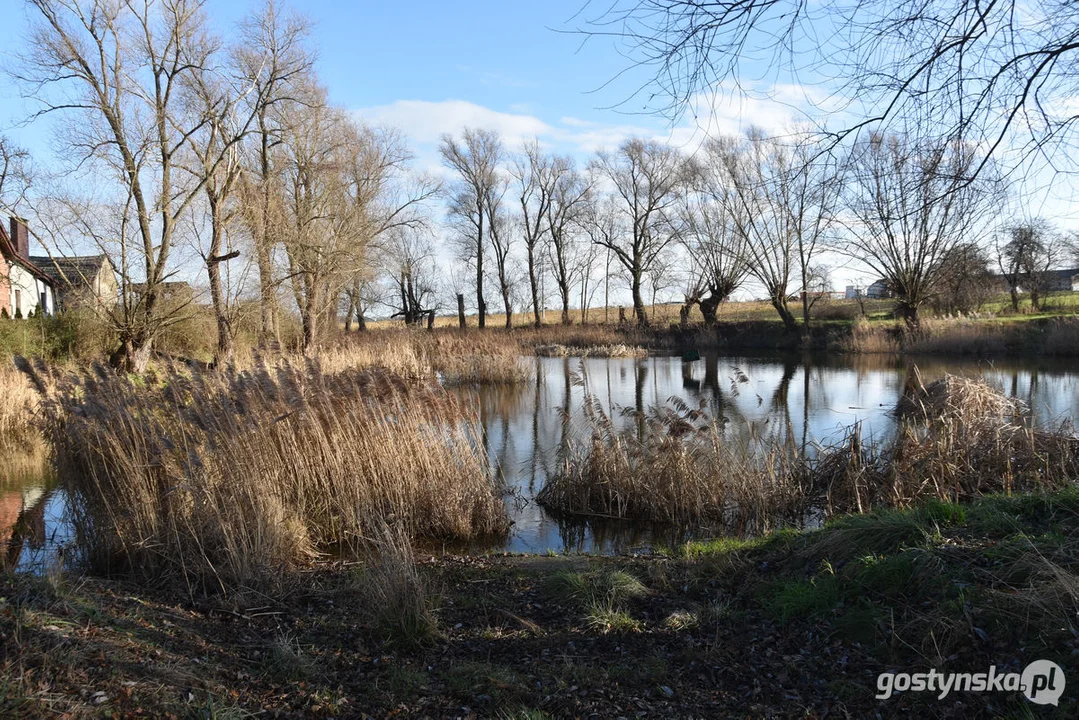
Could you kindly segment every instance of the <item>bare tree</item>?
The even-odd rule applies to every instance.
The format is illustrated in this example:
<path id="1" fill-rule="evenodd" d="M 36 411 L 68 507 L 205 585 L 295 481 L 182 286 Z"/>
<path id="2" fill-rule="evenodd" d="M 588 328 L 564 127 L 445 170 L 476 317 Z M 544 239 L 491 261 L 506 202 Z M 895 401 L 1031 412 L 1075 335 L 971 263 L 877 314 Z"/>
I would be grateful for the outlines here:
<path id="1" fill-rule="evenodd" d="M 976 242 L 971 241 L 955 245 L 941 260 L 940 287 L 935 293 L 931 304 L 934 310 L 946 313 L 970 312 L 979 309 L 989 299 L 993 292 L 993 278 L 989 270 L 990 261 L 986 249 Z"/>
<path id="2" fill-rule="evenodd" d="M 25 200 L 32 183 L 32 172 L 30 155 L 26 150 L 16 145 L 4 136 L 0 134 L 0 211 L 7 213 L 17 214 L 19 208 Z"/>
<path id="3" fill-rule="evenodd" d="M 987 148 L 970 172 L 975 175 L 1002 149 L 1021 143 L 1028 152 L 1050 152 L 1046 145 L 1057 144 L 1050 156 L 1058 166 L 1070 159 L 1076 113 L 1069 102 L 1079 91 L 1079 74 L 1075 60 L 1079 47 L 1079 6 L 1069 3 L 980 2 L 976 0 L 869 0 L 860 2 L 782 3 L 771 0 L 688 2 L 681 0 L 616 0 L 582 11 L 583 34 L 614 39 L 625 59 L 646 74 L 631 98 L 643 95 L 648 108 L 677 117 L 727 87 L 752 92 L 740 76 L 742 60 L 752 57 L 755 67 L 765 67 L 832 84 L 830 102 L 851 106 L 855 98 L 863 114 L 832 135 L 836 140 L 869 125 L 895 129 L 921 127 L 940 139 L 963 139 Z"/>
<path id="4" fill-rule="evenodd" d="M 851 180 L 847 207 L 851 217 L 846 252 L 876 272 L 896 295 L 898 312 L 909 325 L 918 325 L 920 310 L 939 288 L 944 259 L 960 244 L 975 240 L 991 220 L 1001 197 L 989 174 L 976 181 L 971 175 L 980 164 L 980 156 L 972 145 L 958 142 L 917 142 L 905 136 L 877 134 L 856 144 L 851 157 Z"/>
<path id="5" fill-rule="evenodd" d="M 476 298 L 479 328 L 485 328 L 487 311 L 483 290 L 484 270 L 485 232 L 488 228 L 489 216 L 488 202 L 492 199 L 498 180 L 498 167 L 503 153 L 501 141 L 497 133 L 488 130 L 465 128 L 460 142 L 448 135 L 442 136 L 440 144 L 440 153 L 445 164 L 459 176 L 458 186 L 452 190 L 453 195 L 450 205 L 450 214 L 457 222 L 461 237 L 464 241 L 464 258 L 475 262 Z"/>
<path id="6" fill-rule="evenodd" d="M 180 108 L 182 86 L 194 76 L 212 66 L 217 42 L 208 34 L 200 0 L 169 0 L 157 3 L 111 3 L 83 0 L 30 0 L 37 20 L 30 53 L 25 57 L 20 78 L 42 92 L 36 93 L 44 105 L 42 113 L 63 112 L 81 119 L 65 137 L 73 161 L 104 166 L 101 176 L 117 182 L 131 224 L 124 227 L 125 253 L 120 266 L 125 297 L 119 331 L 120 343 L 110 360 L 117 366 L 140 373 L 145 367 L 162 324 L 159 311 L 178 225 L 204 187 L 204 182 L 182 182 L 177 162 L 189 149 L 192 137 L 208 123 L 205 117 L 185 117 Z M 128 272 L 137 265 L 142 282 L 136 282 Z M 223 152 L 212 165 L 224 165 L 227 156 Z M 136 254 L 129 263 L 128 250 Z"/>
<path id="7" fill-rule="evenodd" d="M 423 322 L 436 308 L 437 288 L 433 246 L 425 229 L 412 227 L 400 227 L 386 234 L 386 238 L 382 244 L 383 263 L 388 281 L 392 290 L 387 296 L 387 302 L 393 310 L 393 317 L 401 317 L 408 326 Z"/>
<path id="8" fill-rule="evenodd" d="M 303 16 L 283 11 L 274 0 L 266 0 L 260 9 L 245 20 L 241 26 L 241 36 L 233 51 L 234 61 L 239 75 L 252 90 L 243 101 L 254 103 L 255 127 L 240 181 L 242 216 L 253 242 L 258 267 L 260 320 L 259 339 L 262 345 L 279 339 L 277 291 L 279 286 L 273 263 L 274 252 L 284 240 L 281 234 L 285 221 L 283 209 L 275 200 L 281 196 L 281 176 L 285 153 L 280 148 L 286 130 L 295 109 L 308 104 L 311 88 L 314 84 L 313 67 L 314 56 L 307 46 L 311 25 Z"/>
<path id="9" fill-rule="evenodd" d="M 520 210 L 520 222 L 525 249 L 534 326 L 541 327 L 541 297 L 538 274 L 541 270 L 542 254 L 542 242 L 549 229 L 547 224 L 557 177 L 555 169 L 555 159 L 542 153 L 537 140 L 524 143 L 521 154 L 515 158 L 511 169 Z"/>
<path id="10" fill-rule="evenodd" d="M 512 328 L 513 310 L 513 299 L 516 289 L 516 281 L 511 264 L 511 252 L 513 236 L 513 230 L 505 200 L 505 195 L 508 189 L 508 181 L 497 172 L 494 181 L 487 190 L 488 195 L 484 203 L 485 212 L 487 217 L 487 233 L 495 262 L 495 276 L 502 299 L 506 328 Z"/>
<path id="11" fill-rule="evenodd" d="M 728 214 L 742 240 L 747 270 L 763 287 L 788 331 L 797 331 L 797 322 L 788 302 L 793 281 L 802 292 L 803 331 L 807 331 L 810 318 L 811 281 L 818 254 L 833 226 L 839 185 L 831 168 L 821 167 L 823 159 L 802 142 L 768 138 L 758 129 L 751 129 L 742 141 L 724 137 L 709 142 L 708 151 L 711 174 L 724 178 L 730 187 L 724 198 L 729 206 Z"/>
<path id="12" fill-rule="evenodd" d="M 636 322 L 641 326 L 649 323 L 642 295 L 643 279 L 678 235 L 676 206 L 679 190 L 688 178 L 686 161 L 677 150 L 661 142 L 636 138 L 625 141 L 615 153 L 600 152 L 594 162 L 595 171 L 612 186 L 618 212 L 626 229 L 626 235 L 600 232 L 593 240 L 610 249 L 624 268 L 629 278 Z"/>
<path id="13" fill-rule="evenodd" d="M 588 213 L 594 200 L 594 184 L 591 178 L 584 177 L 576 168 L 572 158 L 563 156 L 553 158 L 551 199 L 545 220 L 548 232 L 549 252 L 561 303 L 561 324 L 570 325 L 570 291 L 575 260 L 583 256 L 594 261 L 592 253 L 577 247 L 576 237 L 587 220 Z M 587 272 L 582 278 L 582 282 L 588 278 Z M 585 310 L 582 304 L 582 323 Z"/>
<path id="14" fill-rule="evenodd" d="M 705 325 L 714 326 L 719 305 L 744 283 L 748 273 L 745 239 L 730 215 L 739 209 L 732 200 L 722 167 L 706 166 L 699 169 L 694 186 L 686 189 L 681 210 L 686 230 L 681 240 L 691 264 L 685 295 L 683 318 L 688 321 L 688 311 L 694 305 L 699 306 Z"/>
<path id="15" fill-rule="evenodd" d="M 1032 308 L 1036 311 L 1042 309 L 1042 301 L 1049 288 L 1048 279 L 1049 273 L 1063 253 L 1061 238 L 1051 224 L 1044 220 L 1039 219 L 1028 223 L 1015 225 L 1007 229 L 1008 242 L 998 248 L 998 263 L 1009 290 L 1013 310 L 1019 310 L 1019 292 L 1025 289 L 1030 295 Z"/>

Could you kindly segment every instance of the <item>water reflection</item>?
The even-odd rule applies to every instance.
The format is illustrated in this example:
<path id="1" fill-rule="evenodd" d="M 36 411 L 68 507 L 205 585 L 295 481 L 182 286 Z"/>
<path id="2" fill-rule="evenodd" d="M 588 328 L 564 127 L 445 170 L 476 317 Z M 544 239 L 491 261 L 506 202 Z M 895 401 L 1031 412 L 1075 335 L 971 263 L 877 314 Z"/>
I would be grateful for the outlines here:
<path id="1" fill-rule="evenodd" d="M 40 448 L 30 451 L 7 452 L 0 461 L 0 566 L 3 570 L 35 569 L 50 560 L 55 551 L 67 538 L 68 531 L 63 521 L 63 500 L 55 491 L 46 467 L 44 455 Z"/>
<path id="2" fill-rule="evenodd" d="M 696 362 L 684 362 L 675 357 L 628 359 L 533 358 L 536 382 L 513 386 L 494 386 L 473 390 L 458 390 L 478 405 L 484 451 L 512 491 L 506 501 L 516 525 L 505 549 L 521 552 L 569 551 L 628 552 L 658 545 L 673 546 L 696 534 L 695 528 L 672 529 L 614 520 L 572 521 L 551 516 L 531 500 L 588 431 L 583 408 L 586 396 L 594 398 L 620 426 L 644 431 L 639 415 L 676 397 L 693 407 L 703 403 L 714 417 L 727 419 L 723 430 L 732 440 L 768 437 L 791 443 L 808 454 L 821 444 L 839 442 L 851 425 L 860 421 L 865 442 L 886 442 L 895 428 L 892 410 L 904 390 L 921 380 L 927 383 L 947 373 L 980 378 L 1028 404 L 1038 425 L 1057 426 L 1079 415 L 1079 371 L 1074 362 L 1031 359 L 992 362 L 971 360 L 919 359 L 916 364 L 893 356 L 741 357 L 706 355 Z M 71 529 L 63 522 L 64 501 L 45 472 L 44 454 L 0 454 L 0 561 L 6 567 L 36 568 L 56 560 L 57 550 L 71 541 Z M 797 522 L 812 522 L 814 518 L 793 518 Z"/>
<path id="3" fill-rule="evenodd" d="M 1075 416 L 1079 407 L 1079 373 L 1073 363 L 1044 360 L 983 361 L 969 360 L 919 359 L 916 363 L 891 356 L 807 357 L 731 357 L 712 354 L 690 363 L 672 356 L 637 359 L 572 358 L 535 358 L 536 383 L 517 387 L 494 387 L 471 391 L 480 406 L 487 451 L 518 500 L 510 505 L 516 523 L 507 550 L 527 552 L 560 551 L 623 552 L 658 544 L 669 545 L 684 540 L 687 532 L 616 521 L 584 522 L 553 518 L 531 500 L 571 447 L 588 432 L 583 411 L 584 398 L 593 396 L 622 428 L 636 422 L 638 432 L 644 432 L 640 414 L 675 397 L 694 407 L 702 402 L 716 418 L 726 418 L 724 432 L 732 438 L 770 437 L 792 443 L 811 455 L 819 445 L 839 442 L 851 425 L 860 421 L 865 442 L 887 442 L 895 428 L 891 412 L 904 389 L 921 380 L 927 383 L 948 373 L 980 378 L 1027 403 L 1037 424 L 1056 425 Z"/>

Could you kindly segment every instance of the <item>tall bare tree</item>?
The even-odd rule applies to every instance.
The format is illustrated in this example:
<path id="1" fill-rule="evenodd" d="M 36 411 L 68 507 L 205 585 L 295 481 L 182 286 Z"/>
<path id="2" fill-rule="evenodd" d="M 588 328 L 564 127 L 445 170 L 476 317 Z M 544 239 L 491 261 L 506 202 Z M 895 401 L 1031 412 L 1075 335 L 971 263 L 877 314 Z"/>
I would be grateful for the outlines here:
<path id="1" fill-rule="evenodd" d="M 310 22 L 302 16 L 282 9 L 275 0 L 265 0 L 264 4 L 242 23 L 240 39 L 233 52 L 238 74 L 254 90 L 246 97 L 254 101 L 255 121 L 253 142 L 248 143 L 240 187 L 244 221 L 253 242 L 258 270 L 260 319 L 259 340 L 263 345 L 279 339 L 277 291 L 280 285 L 274 267 L 274 252 L 284 240 L 281 234 L 285 221 L 281 206 L 274 201 L 281 195 L 281 175 L 285 155 L 280 146 L 295 110 L 311 103 L 314 55 L 307 45 L 310 32 Z"/>
<path id="2" fill-rule="evenodd" d="M 613 188 L 612 193 L 617 199 L 616 207 L 627 233 L 615 235 L 597 234 L 595 241 L 611 250 L 628 275 L 636 320 L 639 325 L 647 325 L 649 321 L 642 295 L 643 279 L 678 235 L 676 204 L 681 186 L 687 181 L 687 164 L 681 154 L 669 145 L 653 140 L 634 138 L 622 143 L 616 152 L 599 152 L 593 167 Z"/>
<path id="3" fill-rule="evenodd" d="M 125 299 L 119 329 L 120 345 L 110 358 L 116 366 L 138 372 L 144 369 L 162 325 L 159 311 L 178 227 L 196 197 L 203 191 L 204 182 L 183 182 L 177 163 L 190 146 L 191 140 L 208 122 L 205 117 L 186 117 L 180 110 L 182 86 L 192 77 L 212 66 L 217 43 L 208 31 L 200 0 L 164 0 L 154 3 L 117 3 L 98 0 L 29 0 L 36 21 L 30 52 L 24 57 L 19 77 L 41 91 L 37 95 L 44 106 L 42 113 L 63 112 L 78 118 L 65 138 L 72 161 L 103 167 L 102 178 L 112 178 L 130 216 L 130 230 L 125 225 L 125 253 L 120 264 Z M 210 165 L 222 165 L 228 160 L 224 151 Z"/>
<path id="4" fill-rule="evenodd" d="M 440 151 L 444 164 L 458 175 L 457 185 L 452 191 L 450 214 L 457 222 L 464 246 L 464 258 L 475 264 L 476 301 L 479 327 L 485 328 L 487 309 L 483 293 L 484 271 L 484 257 L 490 213 L 488 205 L 495 193 L 499 182 L 498 167 L 502 159 L 503 150 L 501 140 L 496 132 L 480 129 L 465 128 L 460 141 L 448 135 L 441 137 Z"/>
<path id="5" fill-rule="evenodd" d="M 542 242 L 548 231 L 548 220 L 557 177 L 554 158 L 543 153 L 537 140 L 525 142 L 520 154 L 514 160 L 510 171 L 514 180 L 514 192 L 518 201 L 520 213 L 519 219 L 526 252 L 526 261 L 534 326 L 541 327 L 541 298 L 539 283 L 539 274 L 543 257 Z"/>
<path id="6" fill-rule="evenodd" d="M 788 302 L 793 283 L 802 291 L 803 331 L 808 329 L 814 264 L 826 235 L 833 225 L 838 186 L 831 174 L 816 168 L 814 155 L 800 143 L 766 137 L 760 129 L 751 129 L 743 139 L 721 138 L 708 143 L 708 154 L 711 171 L 729 183 L 730 190 L 724 196 L 729 205 L 728 216 L 741 236 L 748 272 L 762 286 L 788 331 L 797 331 L 798 324 Z"/>
<path id="7" fill-rule="evenodd" d="M 587 284 L 591 274 L 591 263 L 596 259 L 590 248 L 582 251 L 575 239 L 588 220 L 590 206 L 594 197 L 593 182 L 578 171 L 572 159 L 564 156 L 552 157 L 551 196 L 546 219 L 550 255 L 561 302 L 561 324 L 570 325 L 570 290 L 575 266 L 583 268 L 586 264 L 589 270 L 581 275 L 581 282 Z M 582 323 L 586 311 L 582 300 Z M 587 296 L 582 288 L 582 299 Z"/>
<path id="8" fill-rule="evenodd" d="M 731 192 L 722 170 L 717 175 L 714 168 L 706 166 L 701 168 L 693 187 L 685 193 L 683 209 L 685 232 L 681 240 L 691 264 L 685 295 L 684 317 L 688 320 L 688 311 L 694 305 L 699 306 L 705 325 L 714 326 L 719 305 L 742 285 L 748 275 L 748 260 L 744 237 L 731 217 L 731 213 L 739 211 L 729 196 Z"/>

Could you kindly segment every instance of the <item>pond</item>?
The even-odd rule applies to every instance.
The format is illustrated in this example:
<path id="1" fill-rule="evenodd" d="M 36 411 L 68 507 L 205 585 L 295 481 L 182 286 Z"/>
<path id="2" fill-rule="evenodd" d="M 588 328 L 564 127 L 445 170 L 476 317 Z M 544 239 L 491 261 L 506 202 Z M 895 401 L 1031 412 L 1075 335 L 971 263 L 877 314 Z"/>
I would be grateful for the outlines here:
<path id="1" fill-rule="evenodd" d="M 948 373 L 982 379 L 1027 404 L 1037 425 L 1055 426 L 1073 419 L 1079 411 L 1079 369 L 1074 362 L 1025 359 L 989 361 L 923 358 L 913 361 L 892 356 L 750 357 L 707 355 L 691 363 L 676 357 L 651 357 L 642 359 L 570 358 L 534 358 L 537 384 L 521 387 L 486 387 L 470 391 L 478 401 L 489 457 L 500 469 L 513 494 L 507 501 L 515 524 L 505 549 L 516 552 L 579 551 L 598 553 L 627 552 L 686 539 L 682 533 L 625 522 L 567 522 L 552 516 L 532 500 L 557 466 L 561 449 L 586 432 L 583 408 L 585 397 L 593 397 L 607 410 L 646 410 L 676 397 L 695 407 L 703 402 L 714 417 L 727 418 L 727 431 L 774 435 L 793 441 L 809 453 L 818 444 L 838 443 L 853 424 L 861 422 L 864 441 L 886 441 L 896 425 L 891 412 L 916 371 L 926 384 Z"/>
<path id="2" fill-rule="evenodd" d="M 865 441 L 885 441 L 895 426 L 891 411 L 916 370 L 926 384 L 946 373 L 981 378 L 1027 404 L 1037 424 L 1056 427 L 1079 415 L 1079 367 L 1073 362 L 1031 358 L 990 361 L 924 358 L 915 361 L 892 356 L 748 357 L 708 355 L 689 363 L 678 357 L 618 358 L 528 358 L 535 365 L 536 383 L 459 390 L 478 406 L 487 454 L 511 490 L 505 499 L 515 526 L 505 544 L 497 548 L 516 552 L 579 551 L 597 553 L 630 552 L 685 539 L 685 533 L 624 522 L 560 521 L 534 502 L 534 496 L 557 467 L 561 450 L 586 435 L 583 401 L 591 396 L 617 418 L 619 409 L 646 410 L 678 398 L 694 407 L 703 403 L 715 417 L 727 418 L 728 431 L 775 435 L 794 442 L 810 453 L 816 445 L 838 442 L 852 425 L 860 421 Z M 58 563 L 58 549 L 72 540 L 70 526 L 63 521 L 64 499 L 47 474 L 43 453 L 0 454 L 0 558 L 7 567 L 45 569 Z"/>

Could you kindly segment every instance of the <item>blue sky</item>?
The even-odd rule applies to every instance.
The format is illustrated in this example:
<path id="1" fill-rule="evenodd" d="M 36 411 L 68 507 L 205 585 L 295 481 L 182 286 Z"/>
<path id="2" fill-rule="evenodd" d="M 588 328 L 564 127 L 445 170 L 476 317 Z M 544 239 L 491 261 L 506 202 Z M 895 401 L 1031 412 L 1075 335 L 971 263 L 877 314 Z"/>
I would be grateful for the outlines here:
<path id="1" fill-rule="evenodd" d="M 632 133 L 669 138 L 690 150 L 702 135 L 685 122 L 673 125 L 661 117 L 634 112 L 641 104 L 632 102 L 618 110 L 610 108 L 624 101 L 641 77 L 631 75 L 604 87 L 626 64 L 609 41 L 590 40 L 582 46 L 582 36 L 557 32 L 579 27 L 583 0 L 554 0 L 542 3 L 497 2 L 486 0 L 464 2 L 348 3 L 331 0 L 314 0 L 295 4 L 315 23 L 312 44 L 319 53 L 318 70 L 334 102 L 371 122 L 397 125 L 412 138 L 420 166 L 437 167 L 435 145 L 441 132 L 456 132 L 466 124 L 488 126 L 501 131 L 510 146 L 535 135 L 552 148 L 585 157 L 600 146 L 613 146 Z M 42 120 L 27 128 L 19 125 L 33 108 L 7 76 L 0 76 L 0 130 L 48 161 L 52 123 Z M 722 107 L 722 129 L 731 130 L 751 124 L 777 125 L 797 115 L 781 104 L 736 100 Z M 0 0 L 0 26 L 19 41 L 0 50 L 3 63 L 13 62 L 12 54 L 26 45 L 29 11 L 20 0 Z M 259 3 L 250 0 L 209 0 L 205 8 L 221 34 L 228 35 L 237 21 Z M 599 13 L 598 5 L 584 12 Z"/>

